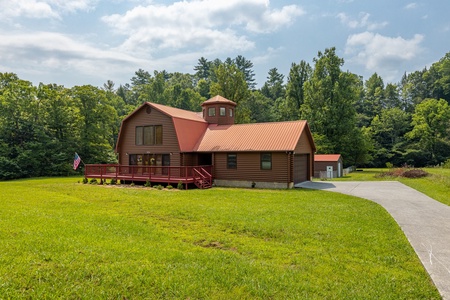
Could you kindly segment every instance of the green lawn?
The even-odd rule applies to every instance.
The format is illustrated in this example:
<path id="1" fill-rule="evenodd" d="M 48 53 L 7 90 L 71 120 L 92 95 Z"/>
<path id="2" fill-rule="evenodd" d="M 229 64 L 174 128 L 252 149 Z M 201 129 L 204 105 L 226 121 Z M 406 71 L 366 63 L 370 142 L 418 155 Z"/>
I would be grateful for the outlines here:
<path id="1" fill-rule="evenodd" d="M 0 182 L 0 299 L 297 299 L 441 299 L 416 255 L 398 226 L 385 210 L 375 203 L 357 198 L 323 191 L 291 190 L 214 189 L 188 191 L 109 187 L 78 184 L 76 178 L 53 178 Z"/>
<path id="2" fill-rule="evenodd" d="M 376 176 L 388 171 L 388 169 L 363 169 L 360 171 L 353 172 L 341 178 L 334 179 L 332 180 L 347 181 L 362 181 L 385 180 L 396 180 L 401 182 L 447 205 L 450 205 L 450 169 L 436 168 L 422 168 L 432 175 L 424 178 L 418 178 L 412 179 L 406 178 L 378 177 Z"/>

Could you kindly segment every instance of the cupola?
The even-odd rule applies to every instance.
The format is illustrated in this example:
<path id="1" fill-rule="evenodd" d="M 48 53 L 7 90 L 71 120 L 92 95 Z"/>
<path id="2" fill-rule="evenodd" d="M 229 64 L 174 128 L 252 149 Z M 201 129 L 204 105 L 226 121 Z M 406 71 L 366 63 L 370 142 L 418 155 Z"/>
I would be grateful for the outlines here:
<path id="1" fill-rule="evenodd" d="M 230 125 L 234 124 L 235 120 L 235 111 L 236 103 L 221 96 L 218 95 L 202 103 L 202 113 L 203 117 L 207 122 L 211 124 L 226 125 Z"/>

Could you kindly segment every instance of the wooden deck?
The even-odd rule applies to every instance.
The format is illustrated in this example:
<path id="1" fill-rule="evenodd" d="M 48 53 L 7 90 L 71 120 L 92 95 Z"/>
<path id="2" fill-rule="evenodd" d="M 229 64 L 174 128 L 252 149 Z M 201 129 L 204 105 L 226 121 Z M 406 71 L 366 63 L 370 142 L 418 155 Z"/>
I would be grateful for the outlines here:
<path id="1" fill-rule="evenodd" d="M 112 164 L 90 164 L 85 166 L 85 178 L 94 178 L 102 180 L 109 179 L 113 179 L 128 182 L 147 182 L 173 184 L 183 183 L 187 189 L 189 184 L 194 184 L 199 188 L 209 188 L 212 184 L 212 166 L 135 166 Z"/>

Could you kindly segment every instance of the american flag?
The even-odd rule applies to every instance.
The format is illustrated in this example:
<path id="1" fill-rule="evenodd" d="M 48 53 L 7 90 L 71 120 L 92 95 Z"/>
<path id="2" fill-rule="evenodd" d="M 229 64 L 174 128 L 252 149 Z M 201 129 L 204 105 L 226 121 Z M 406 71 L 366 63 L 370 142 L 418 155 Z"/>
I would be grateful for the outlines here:
<path id="1" fill-rule="evenodd" d="M 80 156 L 76 153 L 75 154 L 73 165 L 73 169 L 76 170 L 78 167 L 81 161 L 81 160 Z"/>

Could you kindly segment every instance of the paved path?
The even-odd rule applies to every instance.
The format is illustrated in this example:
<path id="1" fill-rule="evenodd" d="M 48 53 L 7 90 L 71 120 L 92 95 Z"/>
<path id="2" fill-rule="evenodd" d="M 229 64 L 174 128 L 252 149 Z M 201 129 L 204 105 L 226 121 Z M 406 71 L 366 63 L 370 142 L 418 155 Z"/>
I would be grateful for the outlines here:
<path id="1" fill-rule="evenodd" d="M 355 196 L 374 201 L 384 207 L 398 223 L 431 277 L 443 298 L 450 300 L 450 206 L 445 205 L 401 183 L 394 181 L 362 182 L 329 181 L 327 182 L 306 182 L 296 185 L 297 187 L 331 191 Z"/>

